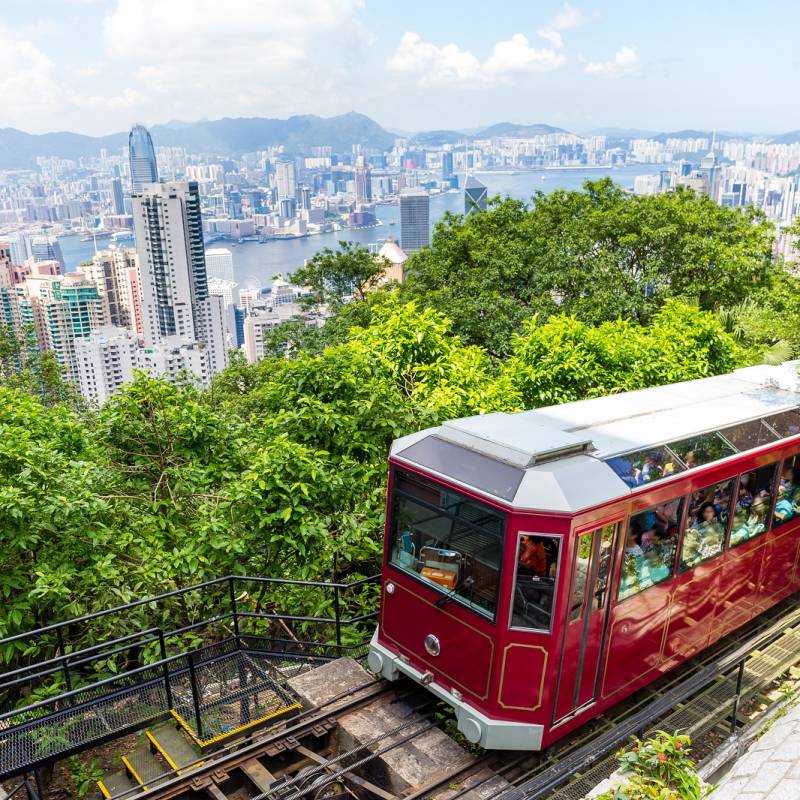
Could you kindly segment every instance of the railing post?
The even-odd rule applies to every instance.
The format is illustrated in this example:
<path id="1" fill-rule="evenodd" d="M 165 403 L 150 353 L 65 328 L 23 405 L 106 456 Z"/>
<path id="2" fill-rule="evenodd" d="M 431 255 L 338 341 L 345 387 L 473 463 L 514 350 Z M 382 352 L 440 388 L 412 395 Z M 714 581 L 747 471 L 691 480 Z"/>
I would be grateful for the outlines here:
<path id="1" fill-rule="evenodd" d="M 158 633 L 160 656 L 162 663 L 163 672 L 167 705 L 168 710 L 173 708 L 173 702 L 168 664 L 166 661 L 167 656 L 166 652 L 165 639 L 163 630 L 159 628 Z"/>
<path id="2" fill-rule="evenodd" d="M 193 652 L 188 652 L 188 663 L 193 703 L 196 725 L 197 738 L 201 740 L 203 737 L 200 701 L 198 693 L 196 673 L 194 662 Z"/>
<path id="3" fill-rule="evenodd" d="M 334 609 L 336 633 L 336 644 L 337 658 L 342 656 L 341 616 L 339 592 L 339 585 L 337 581 L 334 585 Z"/>
<path id="4" fill-rule="evenodd" d="M 239 625 L 237 604 L 236 600 L 233 576 L 230 576 L 228 581 L 230 605 L 233 622 L 234 633 L 236 641 L 237 648 L 241 650 L 241 642 Z"/>
<path id="5" fill-rule="evenodd" d="M 731 729 L 731 736 L 735 735 L 736 731 L 738 709 L 741 693 L 743 681 L 745 662 L 744 657 L 739 663 L 737 675 L 736 688 L 732 712 Z"/>
<path id="6" fill-rule="evenodd" d="M 73 689 L 68 663 L 68 659 L 66 657 L 65 646 L 63 638 L 62 628 L 60 627 L 56 629 L 57 643 L 58 654 L 65 659 L 62 663 L 62 671 L 64 675 L 65 682 L 68 692 Z"/>

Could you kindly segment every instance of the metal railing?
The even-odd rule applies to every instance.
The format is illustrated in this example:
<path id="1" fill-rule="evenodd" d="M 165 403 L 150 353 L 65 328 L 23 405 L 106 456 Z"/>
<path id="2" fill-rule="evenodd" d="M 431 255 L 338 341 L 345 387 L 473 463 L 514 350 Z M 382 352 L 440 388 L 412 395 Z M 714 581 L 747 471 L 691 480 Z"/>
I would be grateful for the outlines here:
<path id="1" fill-rule="evenodd" d="M 249 687 L 267 688 L 279 699 L 290 701 L 280 683 L 281 667 L 301 662 L 308 665 L 346 655 L 364 657 L 371 633 L 368 623 L 377 616 L 377 611 L 363 613 L 364 596 L 379 579 L 377 575 L 348 583 L 308 581 L 230 575 L 43 627 L 0 640 L 0 647 L 14 642 L 48 657 L 15 667 L 0 676 L 0 694 L 7 708 L 0 707 L 0 778 L 23 774 L 33 767 L 49 763 L 153 723 L 173 712 L 193 721 L 199 739 L 204 737 L 204 712 L 220 701 L 207 702 L 204 673 L 215 670 L 215 686 L 226 661 L 237 663 L 239 695 Z M 90 624 L 102 618 L 126 631 L 123 636 L 90 643 Z M 172 601 L 179 601 L 180 624 L 171 628 L 148 624 L 176 608 L 165 608 Z M 329 615 L 287 613 L 303 607 L 330 609 Z M 20 698 L 55 691 L 56 695 L 20 705 Z M 119 661 L 124 668 L 119 673 L 98 677 Z M 259 666 L 259 660 L 269 660 L 269 668 Z M 188 635 L 192 635 L 194 646 L 187 646 Z M 197 603 L 197 596 L 207 595 L 204 602 Z M 195 637 L 204 632 L 200 647 Z"/>

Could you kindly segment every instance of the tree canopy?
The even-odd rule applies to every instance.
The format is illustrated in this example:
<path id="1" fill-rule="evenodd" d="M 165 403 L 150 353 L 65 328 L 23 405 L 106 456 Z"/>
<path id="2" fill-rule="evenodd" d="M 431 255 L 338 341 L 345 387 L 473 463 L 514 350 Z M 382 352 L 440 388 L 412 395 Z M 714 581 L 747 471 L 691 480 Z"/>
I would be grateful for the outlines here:
<path id="1" fill-rule="evenodd" d="M 512 334 L 519 331 L 524 320 L 536 314 L 541 318 L 561 313 L 572 314 L 592 325 L 620 317 L 647 323 L 668 297 L 698 302 L 703 311 L 736 304 L 768 285 L 775 270 L 772 259 L 774 229 L 758 211 L 724 208 L 685 189 L 650 197 L 631 197 L 608 178 L 585 184 L 585 191 L 538 192 L 529 203 L 496 197 L 485 212 L 467 217 L 449 214 L 436 226 L 430 247 L 411 256 L 404 294 L 444 312 L 453 320 L 455 331 L 469 343 L 480 344 L 499 356 L 508 353 Z"/>

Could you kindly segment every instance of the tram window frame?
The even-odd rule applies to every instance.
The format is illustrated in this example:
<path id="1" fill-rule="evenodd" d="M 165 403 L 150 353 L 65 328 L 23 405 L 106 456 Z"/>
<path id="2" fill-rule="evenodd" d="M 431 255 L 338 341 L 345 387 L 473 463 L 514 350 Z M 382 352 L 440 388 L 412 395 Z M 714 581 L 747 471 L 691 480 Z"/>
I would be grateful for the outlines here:
<path id="1" fill-rule="evenodd" d="M 623 534 L 620 538 L 620 547 L 622 554 L 619 564 L 619 575 L 617 581 L 617 589 L 615 603 L 620 604 L 646 591 L 652 587 L 673 579 L 677 575 L 676 563 L 681 541 L 681 532 L 686 514 L 687 502 L 687 494 L 680 494 L 657 504 L 643 508 L 636 512 L 628 515 Z M 632 522 L 636 518 L 648 513 L 655 513 L 656 509 L 673 503 L 678 504 L 675 522 L 675 534 L 666 541 L 672 542 L 671 564 L 664 558 L 662 565 L 669 568 L 667 574 L 656 580 L 648 583 L 626 593 L 622 594 L 624 582 L 626 578 L 626 559 L 627 541 Z M 636 544 L 642 552 L 641 556 L 633 553 L 636 558 L 641 558 L 643 566 L 645 555 L 640 544 Z M 637 584 L 640 580 L 641 568 L 637 566 Z M 648 581 L 650 578 L 650 569 L 648 564 Z"/>
<path id="2" fill-rule="evenodd" d="M 619 522 L 612 522 L 596 527 L 580 531 L 576 535 L 571 570 L 571 581 L 569 593 L 569 625 L 583 619 L 585 615 L 604 608 L 611 587 L 608 579 L 613 577 L 613 550 Z M 589 550 L 585 557 L 587 562 L 582 578 L 583 593 L 580 597 L 580 602 L 576 603 L 579 584 L 578 564 L 581 557 L 580 547 L 583 540 L 588 540 Z M 595 538 L 599 534 L 600 542 L 595 549 Z M 594 585 L 589 588 L 589 581 L 594 576 Z M 606 568 L 604 575 L 600 568 L 604 563 Z M 599 560 L 598 564 L 593 563 L 595 558 Z M 606 546 L 604 559 L 604 543 Z M 596 607 L 593 599 L 597 599 Z"/>
<path id="3" fill-rule="evenodd" d="M 508 517 L 507 512 L 406 469 L 394 468 L 393 475 L 389 520 L 387 531 L 389 565 L 464 608 L 477 614 L 487 621 L 496 622 L 501 600 L 504 552 Z M 440 554 L 433 553 L 434 562 L 424 563 L 422 552 L 428 545 L 417 547 L 413 538 L 429 534 L 422 528 L 417 531 L 409 530 L 413 549 L 409 563 L 401 563 L 400 548 L 409 553 L 400 543 L 404 532 L 399 530 L 402 519 L 397 507 L 400 501 L 410 502 L 437 515 L 438 519 L 460 524 L 493 539 L 497 564 L 484 564 L 494 572 L 494 590 L 491 609 L 459 592 L 460 566 L 443 562 L 452 561 L 451 554 L 458 552 L 451 547 L 445 549 L 439 548 Z M 485 511 L 494 517 L 499 524 L 499 530 L 494 532 L 481 527 L 466 517 L 449 514 L 446 509 L 452 502 L 454 498 Z M 456 576 L 454 587 L 439 582 L 447 578 L 444 573 L 453 565 Z M 414 494 L 399 487 L 405 480 L 419 492 Z M 436 574 L 426 578 L 422 573 L 423 568 L 435 570 Z M 472 559 L 477 554 L 465 551 L 461 555 Z M 461 585 L 461 589 L 469 589 L 474 597 L 473 584 L 468 587 Z M 444 505 L 445 499 L 451 499 L 449 505 Z M 414 528 L 409 522 L 406 527 Z"/>
<path id="4" fill-rule="evenodd" d="M 783 463 L 781 458 L 755 468 L 743 471 L 739 474 L 737 482 L 737 501 L 731 513 L 731 521 L 727 538 L 726 546 L 728 550 L 732 550 L 769 532 L 772 528 L 773 514 L 776 500 L 779 469 Z M 734 530 L 736 526 L 736 509 L 743 476 L 759 472 L 767 469 L 772 469 L 772 473 L 767 504 L 764 516 L 764 524 L 761 530 L 745 538 L 734 541 Z M 753 504 L 752 500 L 745 508 L 751 508 Z M 745 523 L 749 522 L 749 518 Z"/>
<path id="5" fill-rule="evenodd" d="M 515 541 L 515 563 L 512 584 L 512 592 L 509 605 L 509 618 L 508 629 L 514 631 L 540 633 L 552 633 L 553 630 L 559 583 L 562 570 L 562 563 L 564 559 L 564 546 L 565 538 L 563 534 L 544 533 L 536 531 L 518 531 Z M 543 576 L 547 581 L 552 580 L 552 592 L 549 613 L 549 627 L 534 627 L 523 624 L 515 624 L 515 601 L 518 585 L 520 561 L 520 550 L 523 537 L 534 537 L 554 540 L 557 547 L 555 576 Z"/>
<path id="6" fill-rule="evenodd" d="M 779 476 L 777 480 L 775 495 L 773 500 L 771 526 L 773 530 L 780 528 L 789 523 L 800 519 L 800 452 L 787 456 L 781 463 L 781 467 Z M 781 497 L 781 490 L 784 486 L 784 475 L 787 469 L 794 469 L 795 477 L 795 490 L 790 497 L 789 501 L 795 511 L 789 516 L 785 516 L 780 518 L 776 516 L 778 505 L 782 502 Z"/>
<path id="7" fill-rule="evenodd" d="M 722 555 L 725 550 L 732 524 L 733 516 L 733 510 L 739 486 L 739 476 L 735 474 L 706 485 L 690 492 L 687 496 L 686 511 L 680 537 L 680 543 L 678 565 L 679 573 L 683 574 Z M 690 527 L 691 507 L 691 502 L 694 492 L 705 492 L 711 489 L 715 489 L 728 483 L 729 496 L 726 507 L 718 512 L 717 517 L 725 515 L 724 527 L 717 551 L 690 563 L 685 558 L 685 550 L 687 542 L 687 535 L 691 530 L 700 530 Z M 711 501 L 704 499 L 698 508 L 700 513 Z"/>

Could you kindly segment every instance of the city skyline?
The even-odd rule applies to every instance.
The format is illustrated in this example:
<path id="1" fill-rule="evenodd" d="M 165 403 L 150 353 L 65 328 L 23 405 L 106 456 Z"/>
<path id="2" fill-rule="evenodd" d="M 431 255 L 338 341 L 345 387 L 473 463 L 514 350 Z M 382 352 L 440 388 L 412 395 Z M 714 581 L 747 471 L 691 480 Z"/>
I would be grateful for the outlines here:
<path id="1" fill-rule="evenodd" d="M 147 0 L 46 0 L 34 7 L 15 0 L 4 5 L 0 29 L 9 46 L 0 91 L 5 125 L 36 133 L 58 129 L 98 135 L 127 129 L 137 121 L 149 126 L 170 121 L 243 116 L 286 117 L 307 112 L 328 116 L 358 109 L 393 130 L 479 127 L 501 121 L 545 122 L 579 133 L 606 126 L 635 127 L 664 132 L 689 128 L 778 134 L 799 127 L 790 99 L 800 70 L 792 39 L 800 9 L 785 0 L 768 0 L 754 10 L 751 4 L 711 2 L 655 15 L 626 0 L 609 5 L 598 2 L 511 2 L 501 16 L 474 2 L 425 5 L 414 0 L 400 6 L 357 0 L 300 1 L 290 7 L 270 1 L 231 0 L 222 16 L 214 3 L 201 0 L 161 4 Z"/>

